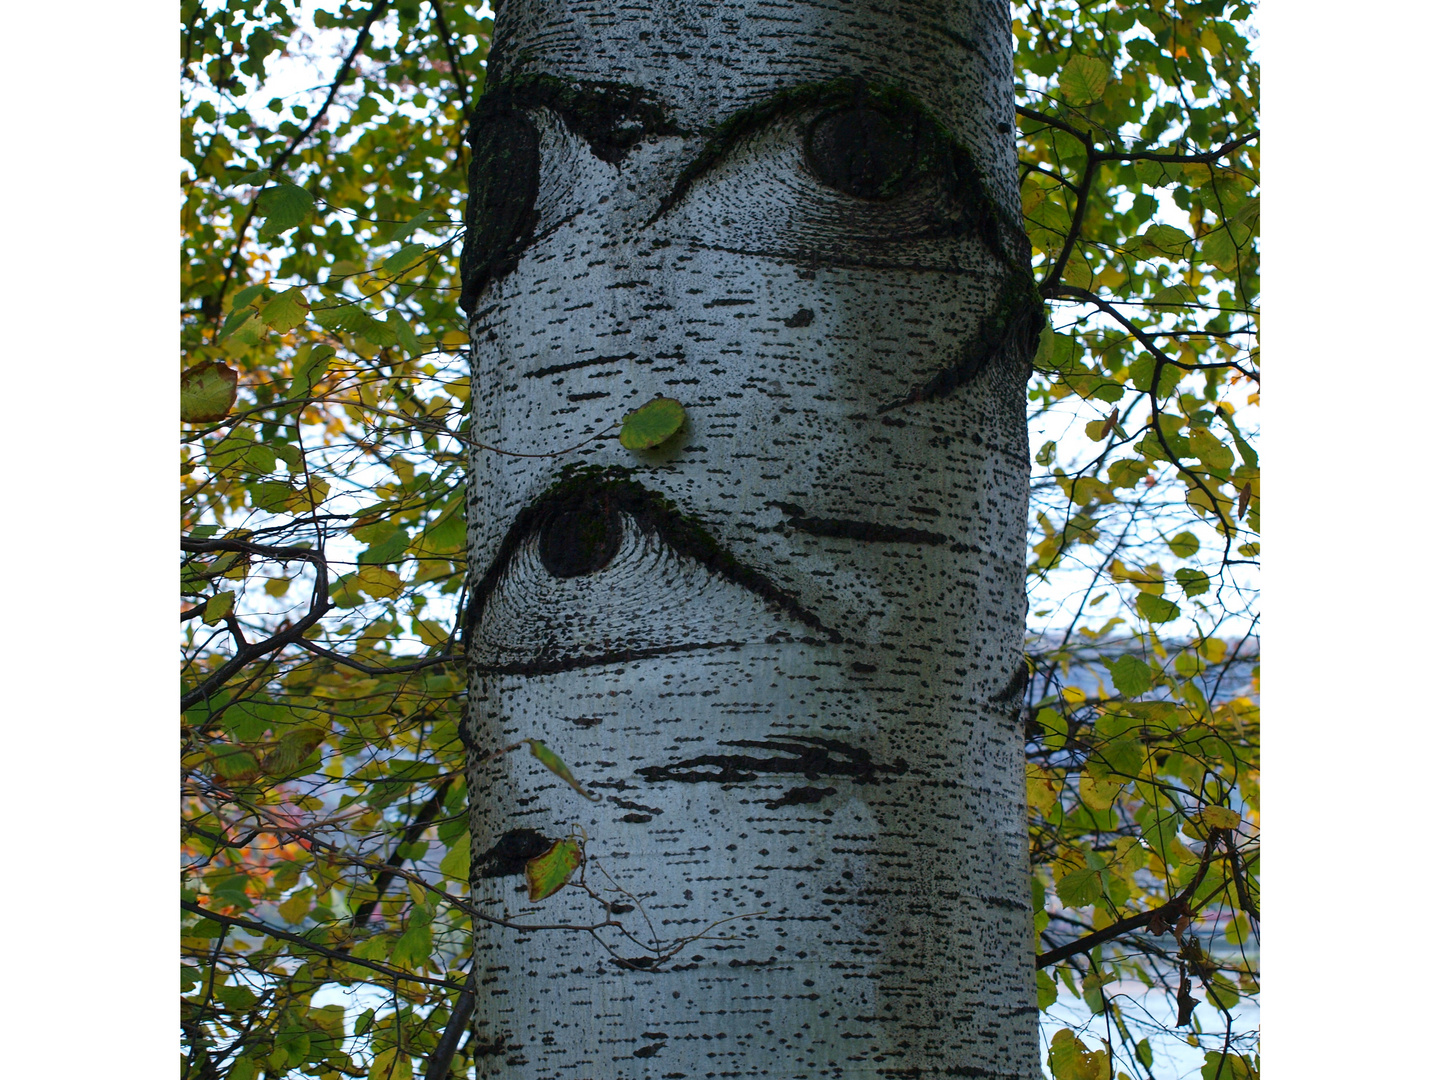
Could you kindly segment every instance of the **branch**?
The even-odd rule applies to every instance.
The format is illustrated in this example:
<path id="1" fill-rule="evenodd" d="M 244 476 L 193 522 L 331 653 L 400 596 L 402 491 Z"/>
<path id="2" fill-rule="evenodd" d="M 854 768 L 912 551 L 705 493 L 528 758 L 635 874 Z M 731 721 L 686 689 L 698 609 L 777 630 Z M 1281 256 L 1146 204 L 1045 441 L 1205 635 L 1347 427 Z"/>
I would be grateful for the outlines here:
<path id="1" fill-rule="evenodd" d="M 347 952 L 319 944 L 301 935 L 290 933 L 257 921 L 215 913 L 195 903 L 181 899 L 182 909 L 220 923 L 224 926 L 232 926 L 292 943 L 339 961 L 370 969 L 395 979 L 458 990 L 465 990 L 464 985 L 448 980 L 430 978 L 412 974 L 371 961 L 354 957 Z"/>
<path id="2" fill-rule="evenodd" d="M 408 846 L 416 842 L 439 812 L 454 781 L 453 776 L 435 788 L 430 797 L 422 806 L 415 817 L 403 832 L 400 840 L 385 861 L 384 867 L 377 875 L 374 881 L 375 897 L 362 903 L 355 912 L 351 920 L 354 927 L 362 927 L 366 925 L 398 870 L 405 860 L 402 852 Z"/>
<path id="3" fill-rule="evenodd" d="M 336 663 L 370 675 L 382 676 L 417 671 L 432 667 L 463 660 L 462 656 L 448 653 L 414 662 L 385 667 L 365 664 L 304 639 L 294 642 L 302 648 L 314 654 L 331 660 Z"/>
<path id="4" fill-rule="evenodd" d="M 1043 296 L 1053 296 L 1060 284 L 1066 264 L 1079 238 L 1090 189 L 1092 185 L 1098 161 L 1093 144 L 1087 136 L 1083 139 L 1087 155 L 1086 165 L 1077 194 L 1076 205 L 1070 228 L 1060 252 L 1050 272 L 1038 288 Z"/>
<path id="5" fill-rule="evenodd" d="M 1165 163 L 1186 164 L 1213 164 L 1222 157 L 1258 137 L 1258 131 L 1226 143 L 1214 150 L 1199 154 L 1164 154 L 1145 151 L 1117 151 L 1101 152 L 1096 155 L 1098 159 L 1106 161 L 1118 161 L 1147 160 Z"/>
<path id="6" fill-rule="evenodd" d="M 1103 929 L 1036 956 L 1036 968 L 1040 969 L 1088 951 L 1098 945 L 1139 927 L 1151 925 L 1162 919 L 1166 925 L 1172 925 L 1182 916 L 1189 913 L 1188 902 L 1205 876 L 1221 834 L 1224 830 L 1211 828 L 1199 867 L 1189 885 L 1180 894 L 1158 907 L 1122 919 Z"/>
<path id="7" fill-rule="evenodd" d="M 465 987 L 461 991 L 445 1028 L 426 1068 L 423 1080 L 444 1080 L 449 1076 L 450 1066 L 474 1008 L 475 1000 L 476 971 L 473 967 Z"/>
<path id="8" fill-rule="evenodd" d="M 371 26 L 385 8 L 388 0 L 376 0 L 360 29 L 354 46 L 346 58 L 331 85 L 323 103 L 306 125 L 277 155 L 267 169 L 272 175 L 283 165 L 305 139 L 309 137 L 323 120 L 349 74 L 350 70 L 368 38 Z M 258 203 L 258 199 L 251 202 L 246 215 L 236 233 L 235 246 L 227 262 L 220 286 L 216 293 L 217 311 L 236 268 L 249 224 L 253 220 Z M 219 320 L 217 313 L 217 334 Z"/>
<path id="9" fill-rule="evenodd" d="M 227 620 L 238 642 L 235 654 L 195 688 L 181 696 L 181 712 L 207 699 L 245 666 L 258 658 L 303 638 L 303 634 L 320 620 L 331 607 L 328 597 L 328 569 L 323 553 L 307 548 L 266 546 L 230 539 L 198 540 L 182 537 L 181 549 L 192 552 L 237 552 L 282 560 L 296 559 L 310 562 L 315 568 L 316 575 L 310 610 L 296 624 L 260 642 L 246 643 L 238 630 L 238 621 Z"/>
<path id="10" fill-rule="evenodd" d="M 1151 404 L 1152 414 L 1150 425 L 1168 461 L 1206 495 L 1214 510 L 1225 540 L 1225 551 L 1223 557 L 1227 562 L 1234 531 L 1222 512 L 1217 497 L 1195 472 L 1183 464 L 1169 445 L 1157 418 L 1164 412 L 1160 407 L 1158 397 L 1159 381 L 1165 365 L 1174 362 L 1154 344 L 1150 336 L 1099 297 L 1085 289 L 1066 285 L 1057 285 L 1052 295 L 1076 297 L 1095 304 L 1125 326 L 1156 360 L 1148 393 Z"/>

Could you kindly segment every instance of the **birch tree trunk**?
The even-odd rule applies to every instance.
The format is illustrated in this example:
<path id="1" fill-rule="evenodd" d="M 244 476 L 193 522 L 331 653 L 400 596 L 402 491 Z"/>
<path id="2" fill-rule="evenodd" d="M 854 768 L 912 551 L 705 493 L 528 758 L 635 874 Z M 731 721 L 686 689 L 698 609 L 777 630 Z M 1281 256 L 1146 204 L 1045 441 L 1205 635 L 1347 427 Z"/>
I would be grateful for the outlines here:
<path id="1" fill-rule="evenodd" d="M 474 439 L 530 456 L 475 453 L 469 506 L 472 885 L 477 921 L 477 1076 L 614 1080 L 647 1077 L 1036 1077 L 1039 1069 L 1019 722 L 1027 475 L 1024 389 L 1039 318 L 1015 183 L 1009 8 L 999 0 L 659 0 L 627 5 L 589 0 L 511 0 L 499 5 L 486 93 L 475 116 L 464 295 L 473 349 Z M 679 399 L 689 420 L 673 442 L 636 455 L 602 432 L 657 394 Z M 531 904 L 524 863 L 570 835 L 585 853 L 571 886 Z M 492 753 L 527 738 L 558 753 L 592 802 L 524 753 Z"/>

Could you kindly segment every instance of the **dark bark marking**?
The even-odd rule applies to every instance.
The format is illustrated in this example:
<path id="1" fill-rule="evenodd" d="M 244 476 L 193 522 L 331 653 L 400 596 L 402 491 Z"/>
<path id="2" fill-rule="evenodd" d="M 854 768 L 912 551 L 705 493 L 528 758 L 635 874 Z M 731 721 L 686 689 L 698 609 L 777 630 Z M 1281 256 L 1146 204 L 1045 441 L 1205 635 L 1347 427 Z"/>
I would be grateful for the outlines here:
<path id="1" fill-rule="evenodd" d="M 641 812 L 652 815 L 660 815 L 664 813 L 663 809 L 652 807 L 611 796 L 609 801 L 621 808 Z"/>
<path id="2" fill-rule="evenodd" d="M 1044 323 L 1044 308 L 1034 281 L 1027 269 L 1017 269 L 1012 271 L 995 302 L 982 321 L 974 336 L 962 348 L 956 361 L 913 389 L 906 395 L 876 409 L 878 415 L 903 406 L 942 399 L 979 376 L 993 359 L 1013 349 L 1028 367 L 1038 347 L 1040 333 Z"/>
<path id="3" fill-rule="evenodd" d="M 754 569 L 742 564 L 720 546 L 698 520 L 686 516 L 662 496 L 630 478 L 631 469 L 566 466 L 556 483 L 517 515 L 489 568 L 474 588 L 465 619 L 464 639 L 467 646 L 474 628 L 515 551 L 535 533 L 540 532 L 543 562 L 547 531 L 558 527 L 562 516 L 569 522 L 600 521 L 603 515 L 625 513 L 643 533 L 660 537 L 677 554 L 691 559 L 720 576 L 754 593 L 769 605 L 838 642 L 842 636 L 825 625 L 788 592 Z M 601 568 L 615 553 L 598 562 L 604 554 L 598 527 L 565 534 L 593 542 L 589 549 L 583 545 L 574 563 L 556 562 L 562 568 L 592 566 L 576 572 L 585 573 Z M 550 670 L 562 670 L 579 665 L 567 662 Z M 615 659 L 627 658 L 626 651 L 606 655 Z M 644 655 L 658 655 L 657 650 L 643 650 Z M 591 663 L 613 662 L 609 659 L 593 659 Z M 557 541 L 556 552 L 565 548 Z"/>
<path id="4" fill-rule="evenodd" d="M 764 757 L 742 754 L 706 754 L 660 766 L 648 766 L 636 771 L 648 782 L 717 783 L 728 784 L 754 781 L 761 774 L 800 774 L 813 781 L 825 776 L 848 777 L 861 784 L 875 782 L 881 774 L 900 775 L 908 771 L 908 763 L 898 758 L 894 764 L 875 763 L 869 751 L 833 739 L 809 736 L 776 737 L 766 740 L 724 740 L 718 745 L 781 752 L 781 754 Z"/>
<path id="5" fill-rule="evenodd" d="M 841 538 L 867 542 L 894 542 L 933 545 L 943 545 L 950 542 L 950 538 L 940 533 L 914 528 L 843 519 L 814 518 L 805 515 L 804 510 L 795 504 L 771 501 L 766 504 L 778 509 L 787 516 L 787 523 L 796 530 L 812 535 L 829 538 Z"/>
<path id="6" fill-rule="evenodd" d="M 526 76 L 492 83 L 476 106 L 467 135 L 472 151 L 468 182 L 469 194 L 465 213 L 466 235 L 461 258 L 461 307 L 469 314 L 487 285 L 512 271 L 533 237 L 540 162 L 539 132 L 525 110 L 551 108 L 572 132 L 584 139 L 598 158 L 615 165 L 647 135 L 681 134 L 657 99 L 642 87 L 606 82 L 568 82 L 549 76 Z"/>
<path id="7" fill-rule="evenodd" d="M 823 788 L 805 787 L 798 787 L 791 789 L 778 799 L 767 801 L 765 805 L 767 809 L 774 810 L 787 806 L 810 804 L 816 803 L 827 797 L 837 793 L 837 789 L 830 787 Z"/>
<path id="8" fill-rule="evenodd" d="M 484 879 L 523 874 L 528 860 L 546 852 L 555 843 L 535 829 L 523 828 L 509 830 L 501 836 L 494 846 L 480 856 L 476 864 L 476 877 Z"/>
<path id="9" fill-rule="evenodd" d="M 617 362 L 638 359 L 637 354 L 630 352 L 625 354 L 609 356 L 599 356 L 540 368 L 533 371 L 523 373 L 524 377 L 531 378 L 538 378 L 586 367 L 604 363 Z"/>
<path id="10" fill-rule="evenodd" d="M 470 314 L 485 286 L 513 270 L 533 234 L 540 168 L 539 133 L 532 121 L 517 107 L 511 96 L 500 90 L 482 97 L 473 117 L 467 137 L 472 149 L 468 180 L 469 194 L 465 212 L 466 234 L 461 256 L 461 307 Z"/>
<path id="11" fill-rule="evenodd" d="M 798 328 L 809 326 L 814 320 L 815 314 L 813 310 L 802 307 L 797 310 L 795 314 L 783 320 L 784 324 L 787 328 Z"/>
<path id="12" fill-rule="evenodd" d="M 665 1043 L 655 1043 L 638 1049 L 633 1052 L 633 1056 L 639 1058 L 647 1058 L 655 1056 L 663 1047 Z"/>
<path id="13" fill-rule="evenodd" d="M 1004 687 L 987 699 L 993 703 L 1003 703 L 1019 695 L 1028 684 L 1032 675 L 1032 670 L 1027 660 L 1022 659 L 1018 667 Z"/>
<path id="14" fill-rule="evenodd" d="M 592 666 L 629 663 L 640 660 L 686 652 L 738 647 L 747 642 L 733 640 L 652 647 L 647 649 L 614 650 L 578 656 L 564 657 L 542 656 L 534 660 L 502 664 L 488 664 L 472 663 L 472 671 L 482 675 L 520 675 L 531 676 L 557 673 Z M 805 643 L 824 644 L 813 639 L 795 639 Z"/>

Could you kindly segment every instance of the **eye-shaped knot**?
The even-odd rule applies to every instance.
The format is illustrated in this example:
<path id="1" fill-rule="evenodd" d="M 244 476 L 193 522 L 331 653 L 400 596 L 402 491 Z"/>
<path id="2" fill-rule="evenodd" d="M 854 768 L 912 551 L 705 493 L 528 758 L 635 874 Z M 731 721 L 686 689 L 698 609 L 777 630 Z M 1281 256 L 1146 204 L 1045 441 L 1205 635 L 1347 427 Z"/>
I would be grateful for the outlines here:
<path id="1" fill-rule="evenodd" d="M 916 124 L 912 118 L 894 116 L 868 106 L 846 106 L 822 114 L 813 121 L 806 135 L 805 154 L 807 165 L 824 184 L 851 196 L 868 200 L 882 200 L 894 197 L 906 188 L 918 156 Z"/>
<path id="2" fill-rule="evenodd" d="M 576 577 L 596 572 L 608 566 L 619 550 L 623 534 L 623 527 L 619 514 L 610 501 L 601 497 L 557 507 L 541 521 L 538 532 L 538 556 L 543 567 L 554 577 L 563 579 Z"/>

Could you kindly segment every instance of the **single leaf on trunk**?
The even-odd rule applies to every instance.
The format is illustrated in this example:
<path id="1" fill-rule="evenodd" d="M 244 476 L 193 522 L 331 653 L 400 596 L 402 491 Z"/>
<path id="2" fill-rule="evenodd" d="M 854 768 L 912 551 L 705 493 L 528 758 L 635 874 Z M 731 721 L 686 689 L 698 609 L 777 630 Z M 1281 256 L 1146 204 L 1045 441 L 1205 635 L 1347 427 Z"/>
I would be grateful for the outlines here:
<path id="1" fill-rule="evenodd" d="M 547 898 L 565 885 L 582 860 L 579 844 L 571 839 L 556 840 L 546 852 L 527 861 L 524 867 L 530 901 L 537 901 Z"/>
<path id="2" fill-rule="evenodd" d="M 646 403 L 623 418 L 619 440 L 625 448 L 634 451 L 651 449 L 661 445 L 679 432 L 685 421 L 686 413 L 682 404 L 674 399 L 661 397 Z"/>

